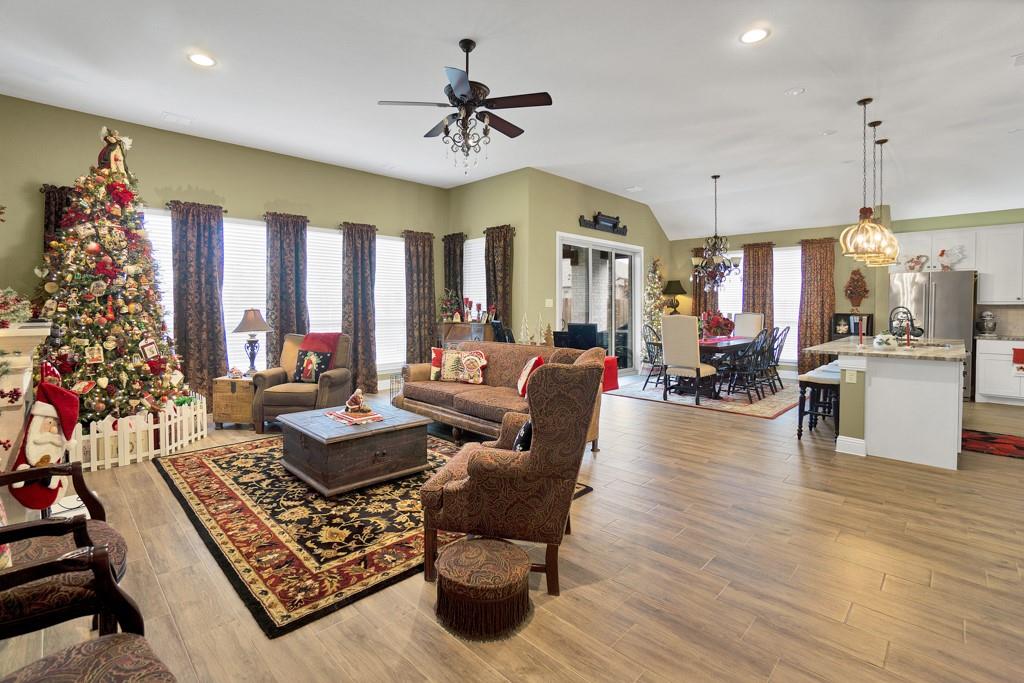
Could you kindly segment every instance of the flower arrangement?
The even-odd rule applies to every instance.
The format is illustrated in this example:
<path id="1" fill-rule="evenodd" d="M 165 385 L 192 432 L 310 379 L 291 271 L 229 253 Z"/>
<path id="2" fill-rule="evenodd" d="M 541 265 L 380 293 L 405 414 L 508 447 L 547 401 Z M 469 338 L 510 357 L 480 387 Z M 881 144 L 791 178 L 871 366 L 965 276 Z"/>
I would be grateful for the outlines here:
<path id="1" fill-rule="evenodd" d="M 701 316 L 701 327 L 704 333 L 708 336 L 730 336 L 735 328 L 735 323 L 727 317 L 720 311 L 705 311 Z"/>
<path id="2" fill-rule="evenodd" d="M 445 289 L 440 301 L 439 306 L 442 320 L 447 321 L 451 321 L 456 313 L 460 311 L 460 307 L 461 301 L 453 289 Z"/>
<path id="3" fill-rule="evenodd" d="M 24 298 L 11 288 L 9 287 L 0 292 L 0 329 L 4 329 L 9 328 L 12 323 L 19 323 L 24 322 L 30 318 L 32 314 L 30 302 Z"/>

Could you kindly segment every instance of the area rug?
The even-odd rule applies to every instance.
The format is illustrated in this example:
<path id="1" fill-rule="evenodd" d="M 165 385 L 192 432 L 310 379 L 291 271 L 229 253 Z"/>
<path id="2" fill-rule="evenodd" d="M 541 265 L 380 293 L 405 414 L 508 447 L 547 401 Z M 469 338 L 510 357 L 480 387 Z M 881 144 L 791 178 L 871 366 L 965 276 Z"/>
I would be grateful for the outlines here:
<path id="1" fill-rule="evenodd" d="M 433 470 L 351 492 L 328 500 L 287 472 L 280 462 L 283 440 L 280 435 L 242 443 L 158 458 L 157 467 L 212 554 L 268 638 L 283 635 L 422 570 L 423 536 L 419 489 Z M 430 435 L 427 454 L 435 470 L 458 451 L 458 446 Z M 461 535 L 441 533 L 438 539 L 439 547 L 457 539 Z M 590 487 L 577 484 L 576 497 L 592 491 Z"/>
<path id="2" fill-rule="evenodd" d="M 695 405 L 693 395 L 678 395 L 670 393 L 667 401 L 662 401 L 663 387 L 653 387 L 653 380 L 645 392 L 642 382 L 623 386 L 606 394 L 671 404 L 694 408 L 723 412 L 765 419 L 775 419 L 798 405 L 799 393 L 796 381 L 784 381 L 784 388 L 775 394 L 768 392 L 764 399 L 749 401 L 745 394 L 725 395 L 720 399 L 711 399 L 702 395 L 700 406 Z"/>
<path id="3" fill-rule="evenodd" d="M 962 450 L 1016 458 L 1024 458 L 1024 438 L 1018 436 L 1006 435 L 962 429 Z"/>

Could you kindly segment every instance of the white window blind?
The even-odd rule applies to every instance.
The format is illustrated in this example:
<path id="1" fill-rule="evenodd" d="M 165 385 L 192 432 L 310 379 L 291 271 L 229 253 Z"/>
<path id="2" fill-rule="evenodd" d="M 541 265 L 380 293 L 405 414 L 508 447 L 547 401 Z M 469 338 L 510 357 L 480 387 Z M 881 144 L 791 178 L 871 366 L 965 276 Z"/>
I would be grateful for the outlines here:
<path id="1" fill-rule="evenodd" d="M 376 358 L 378 370 L 382 372 L 389 372 L 400 369 L 406 361 L 406 311 L 404 239 L 379 235 L 376 239 L 376 261 L 375 278 Z"/>
<path id="2" fill-rule="evenodd" d="M 170 215 L 166 212 L 154 210 L 147 208 L 144 215 L 144 225 L 152 246 L 152 257 L 157 270 L 157 281 L 160 293 L 168 334 L 173 340 L 174 306 L 172 236 Z"/>
<path id="3" fill-rule="evenodd" d="M 801 250 L 799 246 L 775 248 L 773 252 L 773 278 L 774 282 L 773 291 L 774 303 L 773 307 L 774 325 L 780 328 L 790 327 L 790 331 L 780 360 L 785 363 L 796 363 L 798 358 L 797 335 L 801 289 Z"/>
<path id="4" fill-rule="evenodd" d="M 341 332 L 342 316 L 342 285 L 343 233 L 337 229 L 328 229 L 309 226 L 307 230 L 307 281 L 306 288 L 310 327 L 310 332 Z"/>
<path id="5" fill-rule="evenodd" d="M 466 240 L 464 244 L 463 267 L 463 296 L 469 298 L 475 304 L 479 302 L 482 306 L 482 310 L 486 310 L 487 300 L 485 266 L 485 237 Z"/>
<path id="6" fill-rule="evenodd" d="M 734 318 L 737 313 L 743 312 L 742 303 L 742 273 L 738 273 L 727 277 L 718 290 L 718 300 L 719 310 L 731 318 Z M 729 257 L 734 258 L 742 258 L 743 251 L 733 251 L 728 253 Z"/>
<path id="7" fill-rule="evenodd" d="M 266 318 L 266 227 L 264 222 L 224 218 L 224 278 L 222 291 L 224 322 L 225 326 L 229 368 L 236 367 L 244 371 L 249 368 L 249 361 L 244 351 L 244 344 L 248 337 L 247 333 L 231 333 L 241 320 L 245 309 L 257 307 Z M 256 333 L 261 346 L 255 361 L 257 370 L 266 369 L 266 333 Z"/>

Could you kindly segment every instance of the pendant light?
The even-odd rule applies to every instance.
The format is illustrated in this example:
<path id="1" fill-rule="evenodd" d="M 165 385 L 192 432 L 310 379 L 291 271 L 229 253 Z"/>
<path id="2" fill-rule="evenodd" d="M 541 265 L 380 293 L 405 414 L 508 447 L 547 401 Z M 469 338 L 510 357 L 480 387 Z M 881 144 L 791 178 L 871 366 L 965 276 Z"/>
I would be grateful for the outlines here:
<path id="1" fill-rule="evenodd" d="M 900 253 L 898 241 L 888 225 L 879 217 L 878 221 L 885 231 L 885 243 L 882 257 L 867 259 L 866 264 L 870 267 L 889 266 L 897 263 Z M 874 139 L 874 147 L 878 155 L 878 202 L 876 206 L 880 208 L 885 207 L 884 198 L 884 145 L 890 141 L 886 138 Z"/>
<path id="2" fill-rule="evenodd" d="M 729 245 L 726 237 L 717 235 L 717 185 L 720 175 L 716 174 L 711 176 L 714 184 L 714 233 L 712 237 L 706 238 L 702 256 L 692 256 L 693 272 L 691 279 L 704 278 L 704 291 L 715 291 L 731 275 L 740 271 L 740 258 L 731 258 L 728 254 Z"/>
<path id="3" fill-rule="evenodd" d="M 852 257 L 856 260 L 865 262 L 869 259 L 878 259 L 885 256 L 884 249 L 886 241 L 885 235 L 888 231 L 873 220 L 873 209 L 867 205 L 867 105 L 872 102 L 873 98 L 863 98 L 856 103 L 862 107 L 863 115 L 862 148 L 862 206 L 859 213 L 859 219 L 857 223 L 848 227 L 841 233 L 839 241 L 844 255 Z"/>

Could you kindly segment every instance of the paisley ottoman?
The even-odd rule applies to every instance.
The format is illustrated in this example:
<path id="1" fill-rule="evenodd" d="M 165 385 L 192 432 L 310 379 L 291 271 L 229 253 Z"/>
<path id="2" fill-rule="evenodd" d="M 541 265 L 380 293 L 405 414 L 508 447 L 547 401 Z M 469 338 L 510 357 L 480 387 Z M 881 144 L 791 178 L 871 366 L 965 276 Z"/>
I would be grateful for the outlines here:
<path id="1" fill-rule="evenodd" d="M 522 623 L 530 609 L 529 582 L 530 560 L 525 550 L 507 541 L 489 538 L 462 539 L 447 545 L 440 553 L 436 561 L 437 579 L 436 613 L 440 622 L 457 634 L 475 638 L 491 638 L 507 633 Z"/>

